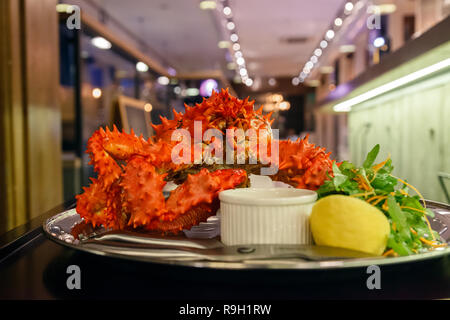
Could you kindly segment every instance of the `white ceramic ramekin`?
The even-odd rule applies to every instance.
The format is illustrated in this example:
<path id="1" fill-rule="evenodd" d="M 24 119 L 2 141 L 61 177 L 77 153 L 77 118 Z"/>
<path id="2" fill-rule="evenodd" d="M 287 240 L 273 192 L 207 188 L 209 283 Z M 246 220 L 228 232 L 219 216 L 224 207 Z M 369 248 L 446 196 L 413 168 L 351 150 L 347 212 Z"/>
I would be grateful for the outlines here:
<path id="1" fill-rule="evenodd" d="M 290 188 L 241 188 L 223 191 L 219 194 L 221 215 L 221 241 L 227 245 L 250 244 L 312 244 L 312 238 L 309 223 L 309 217 L 313 205 L 317 198 L 316 192 L 309 190 Z"/>

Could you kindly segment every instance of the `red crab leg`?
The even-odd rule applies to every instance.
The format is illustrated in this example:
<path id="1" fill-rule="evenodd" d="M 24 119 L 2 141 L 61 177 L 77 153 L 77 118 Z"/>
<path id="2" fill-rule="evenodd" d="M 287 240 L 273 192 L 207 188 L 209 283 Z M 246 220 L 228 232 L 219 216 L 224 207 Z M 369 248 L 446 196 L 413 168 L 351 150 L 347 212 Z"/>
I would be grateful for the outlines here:
<path id="1" fill-rule="evenodd" d="M 144 157 L 136 156 L 128 162 L 120 184 L 124 191 L 124 207 L 130 214 L 128 225 L 135 227 L 144 226 L 148 229 L 166 231 L 164 230 L 178 231 L 184 228 L 189 228 L 193 225 L 206 220 L 212 211 L 219 192 L 223 190 L 235 187 L 243 183 L 246 178 L 246 172 L 242 170 L 225 169 L 210 172 L 205 168 L 195 175 L 189 175 L 186 181 L 171 193 L 166 202 L 162 190 L 166 182 L 164 180 L 166 174 L 159 174 L 153 165 Z"/>
<path id="2" fill-rule="evenodd" d="M 180 186 L 172 192 L 166 202 L 166 213 L 162 215 L 160 219 L 148 226 L 148 229 L 154 229 L 166 232 L 176 233 L 184 229 L 190 229 L 193 225 L 197 225 L 201 222 L 206 221 L 208 217 L 216 212 L 219 206 L 218 199 L 219 192 L 230 189 L 242 184 L 247 179 L 246 170 L 224 169 L 210 172 L 204 167 L 200 172 L 194 175 L 189 175 L 186 181 Z"/>
<path id="3" fill-rule="evenodd" d="M 91 223 L 93 227 L 103 225 L 108 228 L 121 228 L 124 218 L 121 214 L 120 196 L 121 190 L 117 183 L 115 183 L 106 190 L 104 187 L 104 183 L 96 179 L 91 178 L 91 185 L 88 187 L 84 187 L 84 193 L 76 196 L 77 202 L 76 210 L 86 221 Z"/>

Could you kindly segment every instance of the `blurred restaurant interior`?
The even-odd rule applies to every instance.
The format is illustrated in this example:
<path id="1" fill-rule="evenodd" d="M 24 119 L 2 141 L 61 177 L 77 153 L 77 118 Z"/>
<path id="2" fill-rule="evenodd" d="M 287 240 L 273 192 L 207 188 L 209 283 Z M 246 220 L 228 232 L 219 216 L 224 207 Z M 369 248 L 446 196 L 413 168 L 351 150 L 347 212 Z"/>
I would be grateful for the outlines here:
<path id="1" fill-rule="evenodd" d="M 227 88 L 234 95 L 255 100 L 255 106 L 263 105 L 264 113 L 273 112 L 273 128 L 279 129 L 281 139 L 295 139 L 309 135 L 310 141 L 327 149 L 337 161 L 348 159 L 360 164 L 369 150 L 377 143 L 381 145 L 381 158 L 392 157 L 396 173 L 423 191 L 425 198 L 448 203 L 450 182 L 450 100 L 445 97 L 450 91 L 450 0 L 279 0 L 222 0 L 211 1 L 189 0 L 69 0 L 1 0 L 0 5 L 0 122 L 0 235 L 63 202 L 73 200 L 94 174 L 85 150 L 88 138 L 101 126 L 117 126 L 149 137 L 152 131 L 149 123 L 158 124 L 161 116 L 172 118 L 172 109 L 183 112 L 184 104 L 192 105 L 209 96 L 213 90 Z"/>

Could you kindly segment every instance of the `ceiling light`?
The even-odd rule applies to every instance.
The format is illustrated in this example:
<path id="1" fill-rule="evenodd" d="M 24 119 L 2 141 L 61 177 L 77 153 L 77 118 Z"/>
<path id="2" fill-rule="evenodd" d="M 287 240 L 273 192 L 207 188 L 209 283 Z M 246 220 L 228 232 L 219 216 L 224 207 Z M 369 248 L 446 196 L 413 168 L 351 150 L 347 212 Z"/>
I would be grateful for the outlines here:
<path id="1" fill-rule="evenodd" d="M 224 7 L 223 9 L 223 13 L 228 16 L 231 15 L 231 8 L 229 7 Z"/>
<path id="2" fill-rule="evenodd" d="M 314 52 L 314 54 L 318 57 L 320 57 L 322 54 L 322 50 L 319 48 L 317 48 Z"/>
<path id="3" fill-rule="evenodd" d="M 199 5 L 200 9 L 205 10 L 212 10 L 216 9 L 216 2 L 211 0 L 202 0 Z"/>
<path id="4" fill-rule="evenodd" d="M 326 33 L 326 36 L 327 40 L 330 40 L 334 38 L 335 34 L 335 32 L 334 31 L 330 29 L 330 31 L 329 29 Z"/>
<path id="5" fill-rule="evenodd" d="M 323 66 L 320 68 L 320 72 L 323 74 L 331 74 L 334 70 L 335 69 L 331 66 Z"/>
<path id="6" fill-rule="evenodd" d="M 243 68 L 239 70 L 240 75 L 242 76 L 246 76 L 247 74 L 247 70 L 244 68 Z"/>
<path id="7" fill-rule="evenodd" d="M 195 88 L 190 88 L 186 89 L 186 95 L 189 96 L 198 96 L 199 94 L 199 89 Z"/>
<path id="8" fill-rule="evenodd" d="M 343 21 L 342 19 L 338 17 L 338 19 L 337 17 L 334 21 L 334 24 L 337 26 L 341 26 L 343 22 Z"/>
<path id="9" fill-rule="evenodd" d="M 308 69 L 312 69 L 314 65 L 313 62 L 309 61 L 305 64 L 305 67 Z"/>
<path id="10" fill-rule="evenodd" d="M 222 40 L 224 41 L 219 41 L 218 43 L 218 47 L 222 49 L 227 48 L 229 48 L 231 44 L 229 41 L 228 41 Z"/>
<path id="11" fill-rule="evenodd" d="M 379 15 L 386 14 L 390 14 L 395 12 L 397 8 L 395 4 L 382 4 L 378 5 L 372 5 L 368 7 L 368 13 L 377 14 L 381 14 Z"/>
<path id="12" fill-rule="evenodd" d="M 151 112 L 152 110 L 152 105 L 150 103 L 146 103 L 144 106 L 144 110 L 147 112 Z"/>
<path id="13" fill-rule="evenodd" d="M 243 56 L 241 51 L 236 51 L 234 55 L 236 57 L 234 58 L 239 58 Z"/>
<path id="14" fill-rule="evenodd" d="M 100 49 L 104 49 L 105 50 L 110 49 L 112 46 L 111 42 L 102 37 L 95 37 L 91 39 L 91 44 Z"/>
<path id="15" fill-rule="evenodd" d="M 268 80 L 268 84 L 271 86 L 275 86 L 277 82 L 275 78 L 271 78 Z"/>
<path id="16" fill-rule="evenodd" d="M 61 3 L 56 5 L 56 11 L 60 13 L 69 13 L 73 12 L 73 6 L 69 4 L 65 4 Z"/>
<path id="17" fill-rule="evenodd" d="M 400 87 L 436 72 L 445 68 L 450 67 L 450 58 L 447 59 L 412 73 L 390 82 L 368 91 L 360 95 L 340 103 L 336 104 L 332 109 L 336 112 L 349 112 L 353 106 Z"/>
<path id="18" fill-rule="evenodd" d="M 300 74 L 300 78 L 304 78 L 308 75 L 304 72 L 301 72 Z"/>
<path id="19" fill-rule="evenodd" d="M 238 51 L 236 50 L 240 50 L 240 44 L 238 43 L 234 43 L 232 48 L 234 49 L 232 50 Z"/>
<path id="20" fill-rule="evenodd" d="M 159 78 L 158 76 L 157 82 L 161 85 L 168 85 L 170 81 L 168 77 L 164 76 L 160 76 Z"/>
<path id="21" fill-rule="evenodd" d="M 295 86 L 299 85 L 300 81 L 300 79 L 298 77 L 294 77 L 291 82 L 293 83 L 291 84 Z"/>
<path id="22" fill-rule="evenodd" d="M 345 10 L 348 12 L 352 11 L 353 7 L 354 7 L 353 3 L 349 2 L 348 1 L 345 5 Z"/>
<path id="23" fill-rule="evenodd" d="M 320 47 L 323 49 L 327 47 L 328 46 L 328 42 L 326 40 L 322 40 L 320 43 Z"/>
<path id="24" fill-rule="evenodd" d="M 249 78 L 249 79 L 246 80 L 245 83 L 247 86 L 252 86 L 253 82 L 253 80 Z"/>
<path id="25" fill-rule="evenodd" d="M 290 108 L 290 103 L 287 101 L 282 101 L 279 105 L 279 109 L 283 111 L 289 110 Z"/>
<path id="26" fill-rule="evenodd" d="M 235 25 L 234 23 L 230 21 L 231 22 L 226 23 L 228 24 L 226 25 L 228 30 L 233 30 L 235 29 Z"/>
<path id="27" fill-rule="evenodd" d="M 374 47 L 379 48 L 385 45 L 385 39 L 382 37 L 376 37 L 378 38 L 374 39 L 373 43 Z"/>
<path id="28" fill-rule="evenodd" d="M 318 80 L 309 80 L 307 83 L 308 86 L 313 87 L 318 87 L 320 85 L 320 81 Z"/>
<path id="29" fill-rule="evenodd" d="M 181 87 L 177 86 L 173 88 L 173 90 L 175 94 L 180 94 L 181 92 Z"/>
<path id="30" fill-rule="evenodd" d="M 136 70 L 140 72 L 147 72 L 149 69 L 148 65 L 143 62 L 139 61 L 140 62 L 137 62 L 136 66 Z"/>
<path id="31" fill-rule="evenodd" d="M 245 61 L 243 57 L 238 58 L 236 59 L 236 63 L 241 66 L 245 64 Z"/>
<path id="32" fill-rule="evenodd" d="M 354 45 L 341 45 L 339 49 L 340 52 L 343 53 L 351 53 L 356 51 L 356 46 Z"/>
<path id="33" fill-rule="evenodd" d="M 310 60 L 311 62 L 315 64 L 316 62 L 317 64 L 318 60 L 317 56 L 312 56 Z"/>
<path id="34" fill-rule="evenodd" d="M 237 34 L 233 33 L 230 37 L 231 41 L 235 42 L 239 41 L 237 40 L 239 39 Z"/>
<path id="35" fill-rule="evenodd" d="M 92 94 L 93 98 L 98 99 L 102 96 L 102 90 L 99 88 L 95 88 L 92 90 Z"/>

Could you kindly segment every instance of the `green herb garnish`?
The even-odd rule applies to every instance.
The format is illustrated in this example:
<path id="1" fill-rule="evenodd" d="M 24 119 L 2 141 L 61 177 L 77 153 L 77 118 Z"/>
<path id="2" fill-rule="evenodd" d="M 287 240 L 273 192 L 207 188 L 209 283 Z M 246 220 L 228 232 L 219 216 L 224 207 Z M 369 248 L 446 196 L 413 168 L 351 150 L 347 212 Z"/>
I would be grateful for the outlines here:
<path id="1" fill-rule="evenodd" d="M 379 164 L 374 164 L 380 149 L 380 145 L 376 145 L 367 155 L 362 167 L 357 167 L 352 163 L 345 161 L 338 165 L 333 162 L 333 176 L 318 189 L 319 198 L 332 194 L 341 194 L 359 198 L 380 209 L 390 221 L 391 231 L 384 255 L 408 255 L 448 245 L 441 242 L 438 234 L 432 230 L 427 216 L 433 217 L 433 212 L 427 208 L 424 200 L 417 189 L 401 179 L 392 175 L 393 168 L 391 159 L 389 158 Z M 408 193 L 409 187 L 418 194 L 413 196 Z M 402 184 L 400 188 L 396 188 L 398 184 Z"/>

